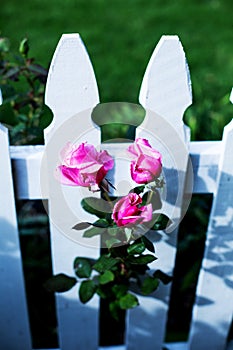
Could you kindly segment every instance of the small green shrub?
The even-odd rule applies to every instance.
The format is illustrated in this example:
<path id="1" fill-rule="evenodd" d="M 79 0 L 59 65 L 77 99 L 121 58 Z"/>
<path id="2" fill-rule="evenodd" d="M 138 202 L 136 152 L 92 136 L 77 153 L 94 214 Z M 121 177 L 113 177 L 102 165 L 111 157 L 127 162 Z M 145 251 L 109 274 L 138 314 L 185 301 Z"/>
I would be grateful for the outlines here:
<path id="1" fill-rule="evenodd" d="M 11 144 L 19 145 L 28 144 L 43 144 L 43 129 L 50 123 L 51 119 L 50 112 L 43 102 L 45 86 L 47 78 L 47 70 L 35 61 L 36 60 L 28 55 L 30 49 L 27 37 L 20 42 L 17 54 L 11 52 L 9 39 L 5 37 L 0 37 L 0 87 L 2 95 L 2 104 L 0 108 L 0 121 L 8 127 L 10 131 Z"/>

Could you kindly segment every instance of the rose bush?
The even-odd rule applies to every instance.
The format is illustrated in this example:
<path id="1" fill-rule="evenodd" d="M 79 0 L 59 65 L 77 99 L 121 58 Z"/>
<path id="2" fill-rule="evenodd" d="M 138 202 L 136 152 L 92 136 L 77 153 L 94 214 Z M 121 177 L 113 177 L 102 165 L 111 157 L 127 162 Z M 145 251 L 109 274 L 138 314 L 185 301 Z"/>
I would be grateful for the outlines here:
<path id="1" fill-rule="evenodd" d="M 138 194 L 134 193 L 129 193 L 128 195 L 120 199 L 114 206 L 113 211 L 112 217 L 115 222 L 119 227 L 123 226 L 127 227 L 131 227 L 137 224 L 141 224 L 144 222 L 149 222 L 152 218 L 152 203 L 144 206 L 141 205 L 142 199 Z"/>
<path id="2" fill-rule="evenodd" d="M 131 171 L 131 176 L 134 181 L 139 184 L 145 184 L 153 181 L 160 176 L 162 169 L 162 157 L 160 153 L 156 150 L 152 148 L 148 141 L 148 140 L 141 138 L 137 138 L 133 144 L 128 147 L 128 152 L 132 160 L 130 169 Z"/>
<path id="3" fill-rule="evenodd" d="M 100 190 L 101 183 L 104 178 L 109 170 L 113 168 L 114 164 L 113 158 L 109 155 L 107 151 L 102 151 L 98 152 L 94 146 L 86 143 L 82 143 L 82 144 L 78 146 L 68 143 L 62 150 L 60 154 L 63 163 L 56 168 L 56 176 L 61 183 L 65 185 L 75 186 L 79 186 L 88 187 L 92 192 Z"/>
<path id="4" fill-rule="evenodd" d="M 138 290 L 144 295 L 148 295 L 158 288 L 159 282 L 168 283 L 171 278 L 159 270 L 151 271 L 148 264 L 156 260 L 154 245 L 146 235 L 147 231 L 154 232 L 165 229 L 168 225 L 170 219 L 165 215 L 157 211 L 162 208 L 160 190 L 164 184 L 163 180 L 160 176 L 162 168 L 161 154 L 152 148 L 146 139 L 138 138 L 128 149 L 131 159 L 131 174 L 133 179 L 141 185 L 130 190 L 128 194 L 121 198 L 109 197 L 108 188 L 105 184 L 106 180 L 112 186 L 105 178 L 108 171 L 113 168 L 114 161 L 107 151 L 97 151 L 94 146 L 84 143 L 78 146 L 68 143 L 61 152 L 62 164 L 57 167 L 56 176 L 62 184 L 74 186 L 83 186 L 92 191 L 101 189 L 103 198 L 86 197 L 81 200 L 81 205 L 84 210 L 98 218 L 95 222 L 80 222 L 71 228 L 82 232 L 83 237 L 91 238 L 97 235 L 101 236 L 101 256 L 95 260 L 81 256 L 75 258 L 73 266 L 75 277 L 59 274 L 51 278 L 47 283 L 47 288 L 54 291 L 63 292 L 70 289 L 78 282 L 80 283 L 79 292 L 79 298 L 82 303 L 88 302 L 95 293 L 107 301 L 109 312 L 118 321 L 122 311 L 138 306 L 138 300 L 135 293 L 131 294 L 132 287 L 136 282 Z"/>

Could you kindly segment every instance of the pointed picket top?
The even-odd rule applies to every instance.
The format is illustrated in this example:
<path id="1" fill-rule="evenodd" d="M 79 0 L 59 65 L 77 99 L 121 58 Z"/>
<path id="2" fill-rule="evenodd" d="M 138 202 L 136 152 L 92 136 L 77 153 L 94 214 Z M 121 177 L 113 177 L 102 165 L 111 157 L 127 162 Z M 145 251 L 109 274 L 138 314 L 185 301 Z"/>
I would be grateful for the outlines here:
<path id="1" fill-rule="evenodd" d="M 184 111 L 192 104 L 192 97 L 191 84 L 188 66 L 183 48 L 178 36 L 174 35 L 175 36 L 162 36 L 153 53 L 147 67 L 142 83 L 139 98 L 140 102 L 144 108 L 155 112 L 165 118 L 173 125 L 182 121 Z"/>
<path id="2" fill-rule="evenodd" d="M 52 111 L 54 115 L 54 119 L 51 125 L 46 129 L 45 134 L 51 133 L 51 129 L 57 128 L 62 123 L 75 114 L 94 107 L 99 101 L 98 89 L 92 65 L 85 47 L 79 34 L 63 34 L 56 49 L 50 66 L 46 88 L 45 97 L 45 103 Z"/>

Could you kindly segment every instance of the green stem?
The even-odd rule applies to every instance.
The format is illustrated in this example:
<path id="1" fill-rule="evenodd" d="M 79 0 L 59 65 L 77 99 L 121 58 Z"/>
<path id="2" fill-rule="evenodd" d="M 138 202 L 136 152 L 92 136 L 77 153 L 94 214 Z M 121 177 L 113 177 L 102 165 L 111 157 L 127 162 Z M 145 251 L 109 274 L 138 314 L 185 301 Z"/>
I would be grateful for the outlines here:
<path id="1" fill-rule="evenodd" d="M 107 191 L 102 187 L 102 189 L 100 186 L 101 190 L 101 194 L 102 198 L 106 199 L 107 201 L 110 205 L 112 209 L 114 208 L 114 204 L 111 199 Z"/>

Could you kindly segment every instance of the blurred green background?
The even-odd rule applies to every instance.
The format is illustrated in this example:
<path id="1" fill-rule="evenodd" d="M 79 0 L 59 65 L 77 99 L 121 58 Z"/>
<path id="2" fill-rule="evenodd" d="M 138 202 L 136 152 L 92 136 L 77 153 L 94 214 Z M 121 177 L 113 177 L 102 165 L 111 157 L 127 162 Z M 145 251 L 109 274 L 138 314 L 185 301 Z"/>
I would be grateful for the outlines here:
<path id="1" fill-rule="evenodd" d="M 9 37 L 11 44 L 11 54 L 17 55 L 19 43 L 25 37 L 29 38 L 30 50 L 30 57 L 34 57 L 37 63 L 48 69 L 56 46 L 63 33 L 80 33 L 87 49 L 94 67 L 99 88 L 101 102 L 110 102 L 121 101 L 138 103 L 138 96 L 143 75 L 152 52 L 162 35 L 178 35 L 183 45 L 190 69 L 193 92 L 193 104 L 185 113 L 185 121 L 191 128 L 193 140 L 216 140 L 221 138 L 223 128 L 232 118 L 233 108 L 229 101 L 229 97 L 233 83 L 233 63 L 232 50 L 233 28 L 233 0 L 198 0 L 194 1 L 184 0 L 118 0 L 114 1 L 94 0 L 85 1 L 81 0 L 2 0 L 0 11 L 0 37 Z M 51 264 L 49 248 L 49 231 L 41 203 L 37 202 L 19 201 L 17 204 L 27 290 L 29 301 L 34 347 L 56 346 L 56 320 L 54 314 L 54 299 L 41 287 L 43 283 L 51 274 Z M 204 247 L 206 227 L 212 198 L 208 196 L 194 196 L 189 211 L 181 225 L 173 296 L 168 327 L 168 340 L 185 340 L 187 335 L 196 282 Z"/>
<path id="2" fill-rule="evenodd" d="M 192 138 L 200 140 L 221 138 L 222 128 L 230 119 L 232 115 L 232 110 L 228 100 L 232 85 L 233 68 L 232 45 L 233 22 L 231 14 L 233 9 L 233 4 L 231 0 L 198 0 L 194 1 L 184 0 L 151 0 L 147 1 L 137 0 L 119 0 L 115 1 L 93 0 L 58 0 L 54 1 L 36 0 L 3 0 L 1 4 L 0 15 L 0 27 L 1 35 L 9 37 L 12 44 L 12 51 L 16 50 L 21 39 L 28 36 L 30 43 L 30 54 L 47 69 L 57 44 L 62 34 L 79 32 L 87 48 L 95 70 L 100 93 L 101 102 L 123 101 L 137 103 L 141 81 L 147 64 L 153 50 L 162 35 L 178 35 L 184 47 L 190 69 L 193 87 L 194 102 L 185 115 L 186 122 L 192 127 Z"/>

